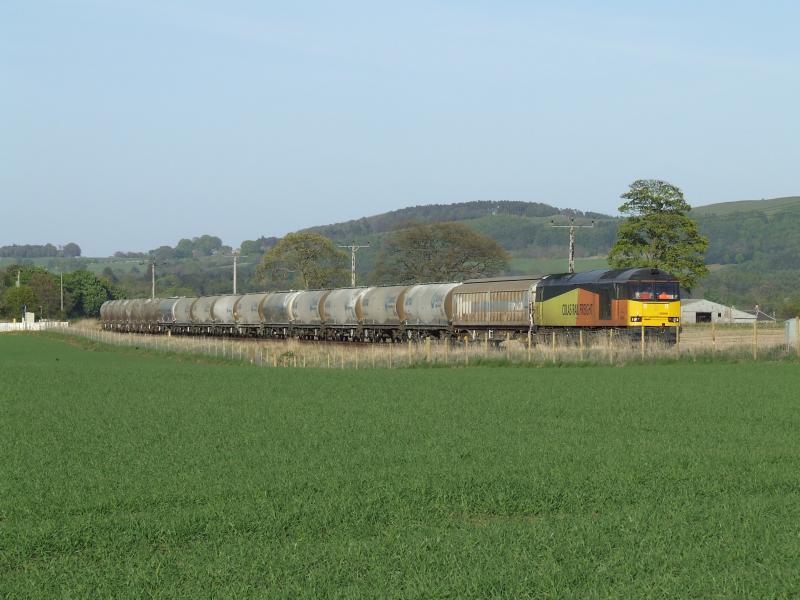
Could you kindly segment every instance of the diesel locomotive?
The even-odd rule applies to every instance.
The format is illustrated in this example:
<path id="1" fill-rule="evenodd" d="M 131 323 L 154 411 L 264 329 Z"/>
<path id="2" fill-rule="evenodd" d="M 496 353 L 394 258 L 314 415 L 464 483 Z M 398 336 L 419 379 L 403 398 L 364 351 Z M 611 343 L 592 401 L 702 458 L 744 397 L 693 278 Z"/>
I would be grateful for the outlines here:
<path id="1" fill-rule="evenodd" d="M 181 298 L 114 300 L 102 304 L 100 315 L 103 329 L 124 332 L 375 342 L 392 342 L 425 338 L 481 340 L 537 339 L 543 336 L 612 331 L 620 334 L 658 338 L 668 343 L 675 342 L 680 322 L 680 287 L 675 277 L 656 268 L 602 269 L 598 270 L 531 277 L 506 277 L 470 280 L 459 283 L 444 283 L 287 291 Z"/>

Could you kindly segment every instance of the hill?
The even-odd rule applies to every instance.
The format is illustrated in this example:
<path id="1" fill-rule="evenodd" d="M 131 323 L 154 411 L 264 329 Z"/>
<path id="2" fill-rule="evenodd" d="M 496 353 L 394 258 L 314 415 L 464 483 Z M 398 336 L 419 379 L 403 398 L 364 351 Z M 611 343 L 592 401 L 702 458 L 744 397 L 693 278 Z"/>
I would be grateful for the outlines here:
<path id="1" fill-rule="evenodd" d="M 361 280 L 369 276 L 383 242 L 391 232 L 416 222 L 459 221 L 494 239 L 512 255 L 511 274 L 547 273 L 566 270 L 567 236 L 564 230 L 551 228 L 551 221 L 566 223 L 568 219 L 574 217 L 578 223 L 595 222 L 595 228 L 582 230 L 577 250 L 578 264 L 593 268 L 606 265 L 605 257 L 615 238 L 619 219 L 600 213 L 558 208 L 544 203 L 501 201 L 477 201 L 444 205 L 415 206 L 368 217 L 334 224 L 314 227 L 304 230 L 318 233 L 341 243 L 352 240 L 371 243 L 373 251 L 359 253 L 359 275 Z"/>
<path id="2" fill-rule="evenodd" d="M 749 212 L 757 212 L 765 214 L 775 214 L 789 210 L 800 210 L 800 196 L 793 196 L 770 199 L 752 200 L 737 201 L 718 203 L 695 207 L 691 212 L 692 217 L 697 218 L 711 216 L 726 216 L 734 214 Z"/>

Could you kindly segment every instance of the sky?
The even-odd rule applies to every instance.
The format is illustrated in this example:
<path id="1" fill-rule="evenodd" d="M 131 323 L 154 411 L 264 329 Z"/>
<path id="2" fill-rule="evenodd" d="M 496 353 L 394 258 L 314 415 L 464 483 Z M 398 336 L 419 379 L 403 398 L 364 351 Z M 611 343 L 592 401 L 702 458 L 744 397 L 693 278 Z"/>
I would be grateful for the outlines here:
<path id="1" fill-rule="evenodd" d="M 132 0 L 3 0 L 0 13 L 0 245 L 76 241 L 88 256 L 106 256 L 118 250 L 143 251 L 208 232 L 229 244 L 416 205 L 484 200 L 519 200 L 614 214 L 629 183 L 640 178 L 661 178 L 681 187 L 691 205 L 800 194 L 797 176 L 800 159 L 800 45 L 796 31 L 800 10 L 797 2 L 652 2 L 615 0 L 584 2 L 487 1 L 319 2 Z"/>

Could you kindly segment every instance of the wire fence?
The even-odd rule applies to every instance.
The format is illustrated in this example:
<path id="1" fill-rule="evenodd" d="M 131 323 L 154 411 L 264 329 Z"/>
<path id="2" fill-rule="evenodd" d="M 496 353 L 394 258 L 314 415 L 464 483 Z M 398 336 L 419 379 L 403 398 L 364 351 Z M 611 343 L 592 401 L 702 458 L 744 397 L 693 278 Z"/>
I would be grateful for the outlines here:
<path id="1" fill-rule="evenodd" d="M 676 344 L 669 345 L 645 338 L 639 339 L 611 331 L 589 337 L 582 334 L 568 338 L 556 335 L 548 336 L 531 345 L 524 341 L 509 340 L 495 346 L 486 337 L 467 342 L 463 340 L 446 342 L 429 338 L 419 342 L 359 344 L 355 343 L 335 343 L 295 340 L 272 340 L 214 337 L 154 335 L 102 331 L 94 323 L 84 323 L 52 334 L 82 338 L 92 342 L 155 352 L 197 356 L 229 361 L 238 361 L 266 368 L 306 368 L 343 369 L 465 366 L 487 364 L 532 365 L 573 364 L 577 363 L 619 365 L 636 362 L 707 358 L 732 359 L 753 359 L 800 355 L 800 344 L 791 348 L 787 347 L 782 329 L 774 326 L 689 327 L 685 327 Z"/>

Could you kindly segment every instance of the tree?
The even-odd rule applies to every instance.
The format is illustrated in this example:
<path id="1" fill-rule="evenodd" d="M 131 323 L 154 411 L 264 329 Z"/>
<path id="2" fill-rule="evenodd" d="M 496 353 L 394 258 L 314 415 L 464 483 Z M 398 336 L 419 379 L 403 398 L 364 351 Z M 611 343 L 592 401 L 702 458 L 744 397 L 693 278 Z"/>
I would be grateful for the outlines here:
<path id="1" fill-rule="evenodd" d="M 255 240 L 244 240 L 240 246 L 240 254 L 243 256 L 262 254 L 275 245 L 279 241 L 278 238 L 261 236 L 261 237 Z"/>
<path id="2" fill-rule="evenodd" d="M 188 239 L 184 238 L 178 242 L 175 248 L 175 258 L 188 258 L 192 257 L 194 246 L 193 241 Z"/>
<path id="3" fill-rule="evenodd" d="M 682 191 L 675 186 L 661 180 L 638 180 L 630 184 L 630 190 L 620 196 L 626 201 L 619 207 L 619 211 L 629 216 L 619 227 L 616 241 L 609 254 L 609 263 L 616 268 L 649 267 L 661 269 L 673 274 L 684 288 L 691 290 L 699 280 L 709 272 L 703 258 L 708 245 L 707 239 L 699 234 L 697 224 L 687 216 L 690 206 L 685 200 Z"/>
<path id="4" fill-rule="evenodd" d="M 437 223 L 417 224 L 398 231 L 390 236 L 378 260 L 375 272 L 376 278 L 387 283 L 407 283 L 457 280 L 494 275 L 508 268 L 510 256 L 494 239 L 476 232 L 463 223 Z"/>
<path id="5" fill-rule="evenodd" d="M 0 275 L 0 286 L 5 287 L 11 287 L 16 285 L 17 277 L 19 272 L 19 279 L 22 284 L 28 284 L 32 277 L 37 274 L 46 274 L 49 272 L 42 267 L 32 265 L 14 264 L 7 267 Z"/>
<path id="6" fill-rule="evenodd" d="M 343 283 L 347 276 L 347 255 L 336 248 L 329 239 L 315 233 L 290 233 L 283 238 L 264 255 L 256 273 L 259 280 L 276 283 L 285 287 L 320 288 L 334 287 Z"/>
<path id="7" fill-rule="evenodd" d="M 81 248 L 76 243 L 70 242 L 65 245 L 62 250 L 62 255 L 65 257 L 81 257 Z"/>
<path id="8" fill-rule="evenodd" d="M 60 292 L 58 279 L 50 274 L 36 273 L 30 277 L 29 285 L 36 298 L 35 306 L 37 311 L 41 309 L 41 317 L 52 317 L 59 313 L 60 309 Z"/>
<path id="9" fill-rule="evenodd" d="M 210 256 L 218 251 L 222 245 L 222 240 L 218 237 L 206 234 L 192 240 L 194 245 L 194 250 L 201 256 Z"/>
<path id="10" fill-rule="evenodd" d="M 118 295 L 111 284 L 106 279 L 102 278 L 87 270 L 78 270 L 64 276 L 64 288 L 69 294 L 73 303 L 73 316 L 95 316 L 99 315 L 100 306 L 107 300 L 114 299 Z"/>
<path id="11" fill-rule="evenodd" d="M 6 290 L 3 295 L 3 312 L 9 317 L 21 319 L 23 308 L 27 306 L 27 311 L 35 311 L 36 297 L 32 289 L 27 285 L 21 285 L 18 287 L 11 287 Z"/>

